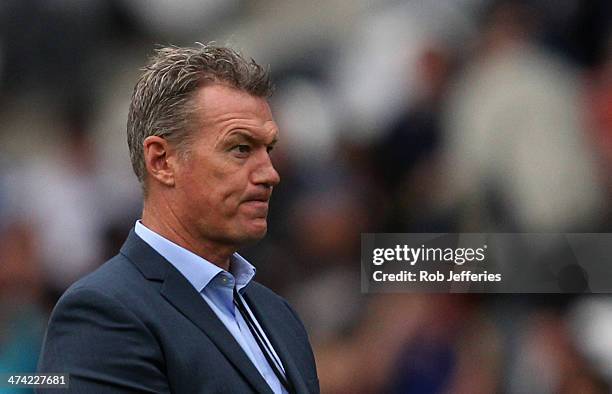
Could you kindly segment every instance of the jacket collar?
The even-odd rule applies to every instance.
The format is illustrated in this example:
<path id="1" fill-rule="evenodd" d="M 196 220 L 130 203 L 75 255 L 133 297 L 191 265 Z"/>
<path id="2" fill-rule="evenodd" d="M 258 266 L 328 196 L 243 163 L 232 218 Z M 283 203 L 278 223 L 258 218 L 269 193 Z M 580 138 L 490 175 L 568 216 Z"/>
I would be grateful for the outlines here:
<path id="1" fill-rule="evenodd" d="M 160 292 L 164 298 L 202 330 L 252 386 L 259 393 L 273 394 L 271 390 L 259 372 L 227 329 L 184 276 L 136 234 L 132 228 L 120 252 L 136 266 L 146 279 L 163 282 Z M 297 393 L 302 394 L 307 394 L 308 390 L 304 384 L 301 374 L 283 340 L 286 336 L 281 333 L 276 325 L 268 318 L 275 312 L 267 309 L 268 303 L 263 300 L 258 300 L 257 293 L 249 290 L 251 286 L 247 286 L 244 293 L 249 305 L 267 334 L 282 362 Z"/>
<path id="2" fill-rule="evenodd" d="M 154 281 L 162 281 L 161 294 L 165 299 L 203 331 L 257 392 L 268 394 L 273 394 L 266 382 L 240 346 L 212 310 L 183 275 L 131 230 L 126 241 L 120 251 L 128 259 L 137 267 L 146 279 Z"/>

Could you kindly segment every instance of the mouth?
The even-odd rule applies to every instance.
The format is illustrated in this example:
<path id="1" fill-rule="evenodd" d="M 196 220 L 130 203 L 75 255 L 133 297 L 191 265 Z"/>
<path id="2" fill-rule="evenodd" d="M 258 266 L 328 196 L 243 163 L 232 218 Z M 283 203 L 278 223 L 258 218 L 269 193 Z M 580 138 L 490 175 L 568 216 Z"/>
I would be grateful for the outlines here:
<path id="1" fill-rule="evenodd" d="M 266 218 L 268 213 L 269 201 L 269 195 L 264 196 L 262 195 L 260 196 L 252 196 L 244 200 L 241 204 L 243 206 L 248 210 L 253 217 L 260 218 Z"/>
<path id="2" fill-rule="evenodd" d="M 242 201 L 242 203 L 249 203 L 247 204 L 255 203 L 259 203 L 264 204 L 267 206 L 269 202 L 271 195 L 271 193 L 258 193 L 249 196 Z"/>

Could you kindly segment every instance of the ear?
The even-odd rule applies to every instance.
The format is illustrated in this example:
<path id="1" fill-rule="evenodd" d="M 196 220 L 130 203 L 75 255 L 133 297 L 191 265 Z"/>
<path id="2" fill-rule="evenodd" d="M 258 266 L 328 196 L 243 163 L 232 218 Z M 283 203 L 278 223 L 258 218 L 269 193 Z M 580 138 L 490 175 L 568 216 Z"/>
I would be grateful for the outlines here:
<path id="1" fill-rule="evenodd" d="M 150 180 L 155 180 L 167 186 L 172 187 L 175 183 L 175 151 L 171 146 L 168 141 L 161 137 L 157 136 L 148 136 L 143 143 L 145 164 Z"/>

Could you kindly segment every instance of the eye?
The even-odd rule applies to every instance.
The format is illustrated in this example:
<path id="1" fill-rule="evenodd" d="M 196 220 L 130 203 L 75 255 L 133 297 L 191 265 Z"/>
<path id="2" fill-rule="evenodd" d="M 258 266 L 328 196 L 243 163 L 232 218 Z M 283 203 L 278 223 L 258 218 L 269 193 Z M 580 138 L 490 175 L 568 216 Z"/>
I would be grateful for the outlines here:
<path id="1" fill-rule="evenodd" d="M 236 156 L 241 157 L 247 157 L 250 152 L 251 154 L 251 146 L 246 144 L 241 144 L 234 146 L 231 150 Z"/>

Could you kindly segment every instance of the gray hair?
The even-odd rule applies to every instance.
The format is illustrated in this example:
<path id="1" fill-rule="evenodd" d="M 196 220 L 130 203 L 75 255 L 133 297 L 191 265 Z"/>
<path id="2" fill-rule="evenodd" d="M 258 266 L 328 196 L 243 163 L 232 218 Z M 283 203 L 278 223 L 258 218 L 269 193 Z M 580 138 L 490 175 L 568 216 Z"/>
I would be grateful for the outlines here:
<path id="1" fill-rule="evenodd" d="M 198 88 L 214 83 L 223 83 L 258 97 L 269 97 L 273 91 L 268 69 L 259 65 L 252 59 L 248 60 L 231 48 L 199 43 L 197 47 L 164 47 L 157 49 L 145 67 L 133 91 L 127 123 L 127 139 L 133 168 L 146 194 L 145 180 L 146 172 L 143 144 L 147 136 L 161 136 L 176 146 L 179 151 L 185 152 L 190 140 L 190 133 L 195 121 L 192 99 Z"/>

